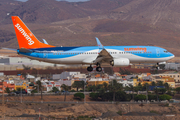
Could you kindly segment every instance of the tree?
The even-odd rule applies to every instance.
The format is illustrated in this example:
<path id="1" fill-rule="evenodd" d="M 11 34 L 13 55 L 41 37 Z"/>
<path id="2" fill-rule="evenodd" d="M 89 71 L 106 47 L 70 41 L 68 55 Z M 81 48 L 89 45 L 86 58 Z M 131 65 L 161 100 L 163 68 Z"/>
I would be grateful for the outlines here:
<path id="1" fill-rule="evenodd" d="M 164 87 L 168 90 L 170 90 L 170 87 L 168 83 L 164 83 Z"/>
<path id="2" fill-rule="evenodd" d="M 74 81 L 74 83 L 72 85 L 73 88 L 77 88 L 77 92 L 79 88 L 84 88 L 84 86 L 85 82 L 83 81 Z"/>
<path id="3" fill-rule="evenodd" d="M 139 101 L 146 100 L 146 95 L 138 94 L 140 95 L 136 95 L 135 98 L 136 101 L 141 100 Z"/>
<path id="4" fill-rule="evenodd" d="M 175 89 L 178 94 L 180 93 L 180 87 L 178 87 Z"/>
<path id="5" fill-rule="evenodd" d="M 96 90 L 96 86 L 94 84 L 93 86 L 89 86 L 88 88 L 88 92 L 89 91 L 95 92 Z"/>
<path id="6" fill-rule="evenodd" d="M 160 95 L 159 98 L 161 100 L 168 100 L 168 102 L 171 98 L 172 100 L 172 96 L 165 94 L 164 95 Z"/>
<path id="7" fill-rule="evenodd" d="M 109 90 L 113 92 L 113 101 L 115 101 L 115 94 L 117 91 L 121 91 L 123 88 L 122 84 L 116 82 L 118 81 L 114 80 L 113 80 L 109 86 Z"/>
<path id="8" fill-rule="evenodd" d="M 21 88 L 17 88 L 16 91 L 21 91 Z"/>
<path id="9" fill-rule="evenodd" d="M 66 101 L 66 94 L 69 89 L 69 87 L 67 85 L 63 84 L 62 86 L 61 84 L 61 89 L 62 87 L 65 92 L 64 96 L 65 94 L 64 98 L 64 101 Z"/>
<path id="10" fill-rule="evenodd" d="M 155 93 L 157 97 L 157 102 L 158 100 L 158 98 L 159 88 L 155 87 L 154 90 Z"/>
<path id="11" fill-rule="evenodd" d="M 53 87 L 52 90 L 52 92 L 56 92 L 60 90 L 56 87 Z"/>
<path id="12" fill-rule="evenodd" d="M 75 93 L 74 95 L 74 99 L 75 98 L 81 99 L 80 100 L 85 98 L 85 97 L 84 93 Z"/>
<path id="13" fill-rule="evenodd" d="M 148 93 L 149 89 L 148 89 L 150 85 L 147 83 L 145 83 L 142 88 L 144 92 L 145 90 L 146 92 L 146 88 Z"/>
<path id="14" fill-rule="evenodd" d="M 106 93 L 108 89 L 108 84 L 105 82 L 103 82 L 103 87 L 105 91 Z"/>
<path id="15" fill-rule="evenodd" d="M 134 86 L 132 85 L 131 84 L 129 88 L 133 93 L 133 98 L 132 98 L 134 101 Z"/>
<path id="16" fill-rule="evenodd" d="M 5 91 L 6 93 L 10 93 L 11 92 L 9 88 L 10 87 L 6 87 Z"/>
<path id="17" fill-rule="evenodd" d="M 96 84 L 96 90 L 98 91 L 102 90 L 103 86 L 102 84 L 98 84 L 97 86 Z"/>
<path id="18" fill-rule="evenodd" d="M 167 90 L 165 88 L 159 88 L 159 90 L 163 95 Z"/>
<path id="19" fill-rule="evenodd" d="M 155 82 L 154 81 L 150 84 L 153 86 L 157 86 Z"/>
<path id="20" fill-rule="evenodd" d="M 164 86 L 163 81 L 158 81 L 157 84 L 157 86 Z"/>
<path id="21" fill-rule="evenodd" d="M 41 81 L 39 80 L 35 83 L 38 85 L 34 86 L 37 90 L 41 92 L 41 100 L 43 100 L 43 98 L 42 91 L 44 87 L 43 86 Z"/>
<path id="22" fill-rule="evenodd" d="M 148 94 L 148 99 L 149 101 L 158 99 L 156 97 L 156 95 L 150 94 L 149 96 Z"/>
<path id="23" fill-rule="evenodd" d="M 89 94 L 89 97 L 91 97 L 91 99 L 96 100 L 98 100 L 99 94 L 100 93 L 93 93 L 93 92 Z"/>

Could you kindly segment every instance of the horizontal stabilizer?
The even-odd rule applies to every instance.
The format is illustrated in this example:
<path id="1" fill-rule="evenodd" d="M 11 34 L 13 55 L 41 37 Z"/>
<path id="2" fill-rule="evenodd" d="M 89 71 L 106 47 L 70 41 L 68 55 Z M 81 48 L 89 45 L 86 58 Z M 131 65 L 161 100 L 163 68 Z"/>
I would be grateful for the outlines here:
<path id="1" fill-rule="evenodd" d="M 17 51 L 17 49 L 7 48 L 0 48 L 3 49 L 8 50 Z"/>

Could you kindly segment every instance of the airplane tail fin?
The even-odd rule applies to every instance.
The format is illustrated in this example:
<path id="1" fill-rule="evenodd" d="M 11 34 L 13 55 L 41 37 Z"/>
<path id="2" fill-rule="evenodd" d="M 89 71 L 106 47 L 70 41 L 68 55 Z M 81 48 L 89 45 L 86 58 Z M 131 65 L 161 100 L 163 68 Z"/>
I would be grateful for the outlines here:
<path id="1" fill-rule="evenodd" d="M 15 31 L 19 46 L 20 50 L 22 48 L 30 49 L 39 48 L 46 48 L 55 47 L 47 44 L 45 44 L 39 41 L 29 29 L 18 16 L 12 16 L 12 20 Z"/>

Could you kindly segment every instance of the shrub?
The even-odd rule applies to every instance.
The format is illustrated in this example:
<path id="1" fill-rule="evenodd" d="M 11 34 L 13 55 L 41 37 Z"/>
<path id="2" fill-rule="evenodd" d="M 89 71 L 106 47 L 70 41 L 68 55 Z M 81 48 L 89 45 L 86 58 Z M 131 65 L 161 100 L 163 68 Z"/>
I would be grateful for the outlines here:
<path id="1" fill-rule="evenodd" d="M 74 98 L 77 98 L 81 100 L 81 99 L 85 98 L 85 97 L 84 93 L 75 93 L 74 96 Z"/>
<path id="2" fill-rule="evenodd" d="M 93 92 L 89 94 L 89 97 L 91 97 L 91 99 L 96 100 L 98 100 L 99 94 L 97 93 L 93 93 Z"/>
<path id="3" fill-rule="evenodd" d="M 122 116 L 122 111 L 119 111 L 116 113 Z"/>
<path id="4" fill-rule="evenodd" d="M 158 113 L 160 112 L 153 110 L 151 110 L 150 113 L 160 114 Z"/>
<path id="5" fill-rule="evenodd" d="M 127 101 L 127 97 L 128 97 L 126 93 L 123 91 L 118 91 L 118 93 L 117 91 L 115 96 L 117 101 Z"/>
<path id="6" fill-rule="evenodd" d="M 171 98 L 172 100 L 172 96 L 165 94 L 164 95 L 160 95 L 159 98 L 161 100 L 168 100 L 168 102 Z"/>
<path id="7" fill-rule="evenodd" d="M 36 91 L 35 89 L 30 92 L 32 93 L 37 93 L 37 89 Z"/>
<path id="8" fill-rule="evenodd" d="M 136 95 L 135 97 L 135 101 L 141 100 L 139 101 L 146 100 L 146 96 L 141 94 L 140 95 Z"/>
<path id="9" fill-rule="evenodd" d="M 70 90 L 72 91 L 68 91 L 71 92 L 77 92 L 74 90 Z"/>
<path id="10" fill-rule="evenodd" d="M 158 99 L 157 98 L 157 96 L 155 95 L 148 95 L 148 99 L 149 101 L 154 100 Z"/>

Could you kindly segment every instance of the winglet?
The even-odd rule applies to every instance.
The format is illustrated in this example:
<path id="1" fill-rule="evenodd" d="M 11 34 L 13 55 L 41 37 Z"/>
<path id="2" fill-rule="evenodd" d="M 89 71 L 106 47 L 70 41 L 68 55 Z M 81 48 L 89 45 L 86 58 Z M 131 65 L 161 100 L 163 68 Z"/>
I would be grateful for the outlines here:
<path id="1" fill-rule="evenodd" d="M 99 48 L 100 49 L 104 49 L 103 45 L 101 43 L 97 37 L 95 37 L 97 42 L 97 44 Z"/>
<path id="2" fill-rule="evenodd" d="M 47 44 L 48 45 L 47 41 L 44 39 L 43 40 L 44 44 Z"/>

